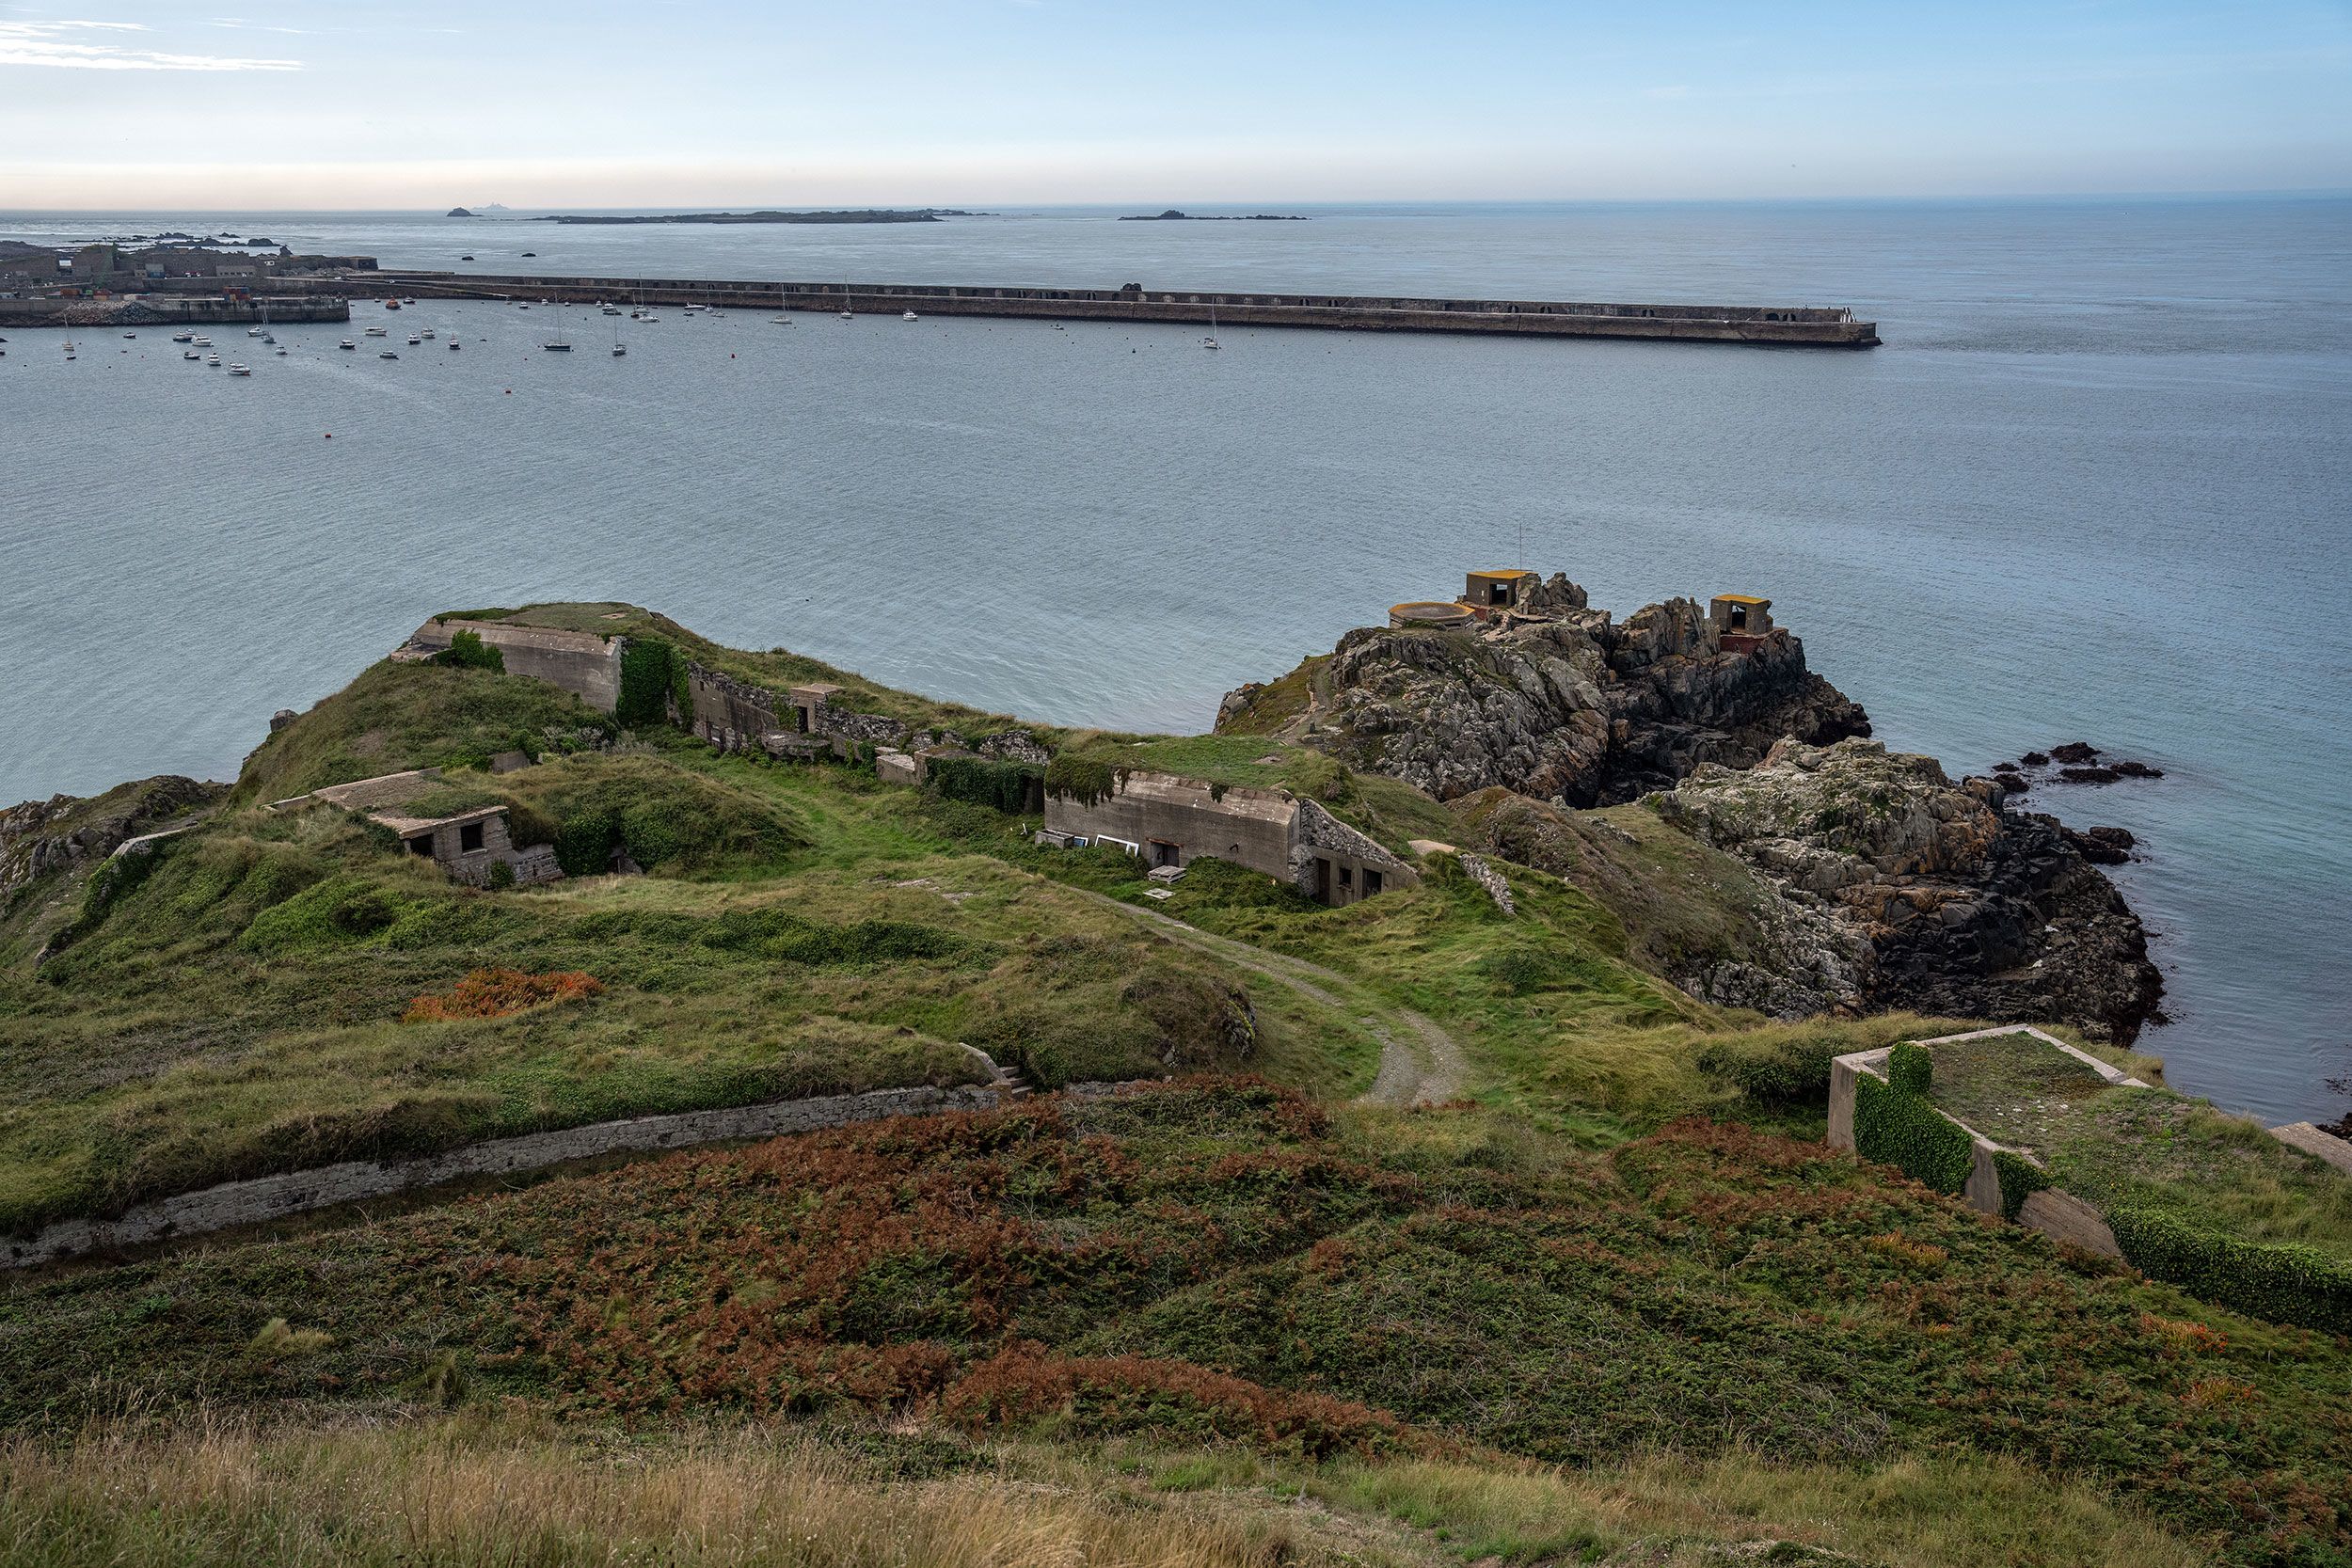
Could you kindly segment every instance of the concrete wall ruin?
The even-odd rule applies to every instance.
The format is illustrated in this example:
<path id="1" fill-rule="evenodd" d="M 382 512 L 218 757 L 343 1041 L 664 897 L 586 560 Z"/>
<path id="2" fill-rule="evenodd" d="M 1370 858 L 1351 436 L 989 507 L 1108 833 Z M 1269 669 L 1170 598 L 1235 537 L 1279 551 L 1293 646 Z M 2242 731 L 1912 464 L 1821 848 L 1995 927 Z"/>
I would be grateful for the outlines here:
<path id="1" fill-rule="evenodd" d="M 1162 772 L 1136 770 L 1114 778 L 1111 792 L 1093 802 L 1048 792 L 1045 801 L 1045 829 L 1049 834 L 1118 844 L 1154 865 L 1183 865 L 1202 855 L 1217 857 L 1289 882 L 1296 876 L 1292 858 L 1299 802 L 1286 791 L 1239 786 L 1219 789 L 1206 782 Z"/>
<path id="2" fill-rule="evenodd" d="M 437 618 L 426 622 L 409 640 L 409 646 L 426 655 L 447 649 L 458 630 L 474 631 L 484 643 L 500 649 L 507 673 L 531 676 L 563 688 L 603 713 L 614 712 L 619 696 L 621 657 L 625 640 L 621 637 L 486 621 Z"/>

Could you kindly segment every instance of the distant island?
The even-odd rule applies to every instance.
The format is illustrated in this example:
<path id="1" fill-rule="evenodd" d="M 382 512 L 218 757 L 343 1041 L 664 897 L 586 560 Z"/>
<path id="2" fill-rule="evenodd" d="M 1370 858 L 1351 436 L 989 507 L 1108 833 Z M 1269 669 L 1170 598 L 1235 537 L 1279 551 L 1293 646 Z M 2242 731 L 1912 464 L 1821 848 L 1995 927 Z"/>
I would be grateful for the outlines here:
<path id="1" fill-rule="evenodd" d="M 1303 215 L 1261 214 L 1191 214 L 1171 208 L 1157 214 L 1122 215 L 1119 221 L 1308 221 Z"/>
<path id="2" fill-rule="evenodd" d="M 463 206 L 458 206 L 451 209 L 444 216 L 454 218 L 469 218 L 477 215 Z"/>
<path id="3" fill-rule="evenodd" d="M 878 224 L 936 222 L 944 218 L 986 215 L 961 210 L 866 210 L 807 212 L 759 211 L 746 214 L 714 213 L 637 215 L 550 215 L 532 220 L 570 225 L 714 224 Z"/>

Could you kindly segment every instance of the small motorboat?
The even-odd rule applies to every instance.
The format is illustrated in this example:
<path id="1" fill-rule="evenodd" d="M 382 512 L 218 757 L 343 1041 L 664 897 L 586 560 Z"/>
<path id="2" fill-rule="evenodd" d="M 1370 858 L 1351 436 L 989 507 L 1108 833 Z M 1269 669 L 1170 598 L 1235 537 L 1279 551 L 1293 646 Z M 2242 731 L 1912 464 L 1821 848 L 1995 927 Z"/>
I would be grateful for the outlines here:
<path id="1" fill-rule="evenodd" d="M 136 332 L 125 332 L 121 334 L 122 338 L 128 340 L 136 338 Z"/>
<path id="2" fill-rule="evenodd" d="M 414 306 L 419 302 L 413 297 L 407 297 L 403 300 L 403 303 L 408 306 Z"/>
<path id="3" fill-rule="evenodd" d="M 396 352 L 386 350 L 379 353 L 379 359 L 393 360 L 399 357 Z"/>
<path id="4" fill-rule="evenodd" d="M 434 341 L 437 337 L 436 329 L 427 327 L 421 330 L 421 338 L 426 341 Z"/>
<path id="5" fill-rule="evenodd" d="M 522 252 L 521 256 L 528 259 L 535 259 L 535 252 Z"/>
<path id="6" fill-rule="evenodd" d="M 601 305 L 600 313 L 607 316 L 617 317 L 625 313 L 615 305 Z"/>
<path id="7" fill-rule="evenodd" d="M 532 308 L 528 302 L 516 302 L 516 309 L 526 310 Z"/>
<path id="8" fill-rule="evenodd" d="M 209 337 L 199 335 L 193 338 L 193 345 L 199 348 L 209 348 L 213 346 Z"/>
<path id="9" fill-rule="evenodd" d="M 423 341 L 421 335 L 411 334 L 407 340 L 408 346 L 419 346 Z"/>
<path id="10" fill-rule="evenodd" d="M 249 326 L 247 333 L 248 338 L 260 338 L 262 334 L 263 328 L 258 325 Z"/>
<path id="11" fill-rule="evenodd" d="M 206 356 L 205 362 L 209 367 L 217 368 L 221 366 L 222 362 L 217 353 L 213 353 Z"/>
<path id="12" fill-rule="evenodd" d="M 231 376 L 249 376 L 251 372 L 249 367 L 240 363 L 231 363 L 227 368 Z"/>
<path id="13" fill-rule="evenodd" d="M 183 330 L 172 335 L 172 341 L 185 343 L 191 342 L 194 335 L 192 331 Z"/>
<path id="14" fill-rule="evenodd" d="M 611 350 L 612 356 L 617 357 L 625 356 L 627 352 L 625 344 L 615 343 Z"/>
<path id="15" fill-rule="evenodd" d="M 339 347 L 343 350 L 349 351 L 357 349 L 358 345 L 353 340 L 345 339 L 340 341 Z"/>
<path id="16" fill-rule="evenodd" d="M 275 348 L 274 352 L 277 356 L 287 356 L 288 351 L 286 348 L 281 346 Z"/>
<path id="17" fill-rule="evenodd" d="M 201 359 L 201 355 L 193 349 L 183 350 L 183 360 L 196 361 Z"/>
<path id="18" fill-rule="evenodd" d="M 364 329 L 364 335 L 372 337 L 389 337 L 389 329 L 379 325 L 373 325 Z"/>
<path id="19" fill-rule="evenodd" d="M 917 313 L 910 309 L 902 312 L 902 320 L 912 322 L 919 320 Z"/>
<path id="20" fill-rule="evenodd" d="M 470 254 L 463 254 L 459 259 L 466 261 L 471 261 L 475 260 L 474 256 Z"/>
<path id="21" fill-rule="evenodd" d="M 397 299 L 388 299 L 383 302 L 384 309 L 389 311 L 394 311 L 401 309 L 401 302 Z"/>
<path id="22" fill-rule="evenodd" d="M 448 343 L 448 348 L 453 351 L 456 351 L 460 349 L 462 345 L 460 341 L 453 337 Z"/>

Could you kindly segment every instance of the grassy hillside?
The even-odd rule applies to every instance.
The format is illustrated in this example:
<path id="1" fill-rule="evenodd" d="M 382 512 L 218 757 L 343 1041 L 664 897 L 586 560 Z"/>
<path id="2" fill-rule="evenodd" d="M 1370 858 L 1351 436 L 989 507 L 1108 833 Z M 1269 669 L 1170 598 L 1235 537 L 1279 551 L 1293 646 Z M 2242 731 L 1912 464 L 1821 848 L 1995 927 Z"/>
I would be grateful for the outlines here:
<path id="1" fill-rule="evenodd" d="M 1809 1145 L 1691 1121 L 1593 1157 L 1486 1110 L 1330 1119 L 1299 1095 L 1227 1080 L 828 1133 L 728 1152 L 692 1153 L 294 1243 L 248 1243 L 11 1291 L 0 1326 L 0 1421 L 68 1431 L 105 1408 L 384 1409 L 516 1398 L 580 1422 L 869 1413 L 959 1442 L 1030 1433 L 1068 1445 L 1174 1444 L 1266 1455 L 1328 1492 L 1423 1512 L 1502 1507 L 1515 1462 L 1639 1467 L 1665 1449 L 1694 1474 L 1761 1452 L 1801 1478 L 1786 1497 L 1756 1484 L 1756 1533 L 1832 1524 L 1836 1544 L 1883 1561 L 1865 1501 L 1919 1462 L 2035 1465 L 2040 1504 L 2090 1483 L 2214 1560 L 2326 1562 L 2352 1552 L 2352 1522 L 2334 1512 L 2352 1452 L 2352 1364 L 2336 1340 L 2242 1320 L 2149 1287 Z M 1555 1530 L 1543 1556 L 1619 1544 L 1641 1521 L 1544 1512 L 1542 1473 L 1529 1473 L 1517 1528 Z M 1861 1465 L 1891 1478 L 1825 1504 L 1823 1476 Z"/>
<path id="2" fill-rule="evenodd" d="M 633 1115 L 975 1076 L 966 1040 L 1048 1085 L 1253 1061 L 1333 1087 L 1369 1075 L 1373 1047 L 1350 1018 L 1143 936 L 1118 915 L 970 847 L 856 770 L 764 767 L 664 736 L 498 776 L 462 770 L 470 750 L 503 746 L 518 725 L 602 741 L 586 710 L 544 683 L 474 670 L 386 663 L 276 736 L 250 762 L 235 797 L 203 827 L 79 891 L 64 883 L 0 923 L 0 1234 L 229 1180 L 342 1159 L 426 1152 L 478 1139 Z M 271 813 L 257 803 L 326 782 L 428 764 L 451 769 L 419 810 L 504 802 L 524 843 L 597 824 L 653 876 L 576 879 L 547 889 L 496 894 L 454 884 L 356 816 L 321 805 Z M 404 1023 L 412 1006 L 491 967 L 593 976 L 596 995 L 502 1016 Z M 61 926 L 71 940 L 34 967 Z"/>
<path id="3" fill-rule="evenodd" d="M 676 732 L 628 733 L 550 687 L 502 673 L 384 662 L 266 742 L 197 830 L 103 871 L 49 872 L 0 911 L 0 1234 L 240 1176 L 637 1114 L 975 1075 L 968 1041 L 1041 1083 L 1169 1077 L 1157 1086 L 679 1155 L 119 1261 L 0 1276 L 0 1562 L 1356 1563 L 2352 1564 L 2352 1344 L 2206 1306 L 1820 1147 L 1830 1057 L 1968 1022 L 1885 1017 L 1776 1024 L 1700 1003 L 1660 976 L 1750 951 L 1753 878 L 1641 812 L 1576 813 L 1481 796 L 1453 809 L 1268 736 L 1137 736 L 1029 729 L 1070 755 L 1311 794 L 1383 841 L 1490 842 L 1553 869 L 1506 864 L 1515 915 L 1438 851 L 1417 886 L 1332 911 L 1243 867 L 1197 861 L 1168 899 L 1124 854 L 1040 847 L 1033 820 L 881 782 L 868 768 L 721 756 Z M 424 809 L 505 803 L 517 836 L 592 866 L 618 847 L 650 873 L 495 892 L 454 884 L 364 820 L 330 807 L 264 808 L 320 784 L 430 764 L 446 770 Z M 736 654 L 630 606 L 568 605 L 487 614 L 671 640 L 704 662 L 768 686 L 835 680 L 857 705 L 978 736 L 1014 722 L 880 688 L 787 653 Z M 2155 1129 L 2144 1175 L 2196 1186 L 2197 1128 Z M 2335 1212 L 2280 1183 L 2264 1233 L 2308 1235 Z M 512 749 L 541 765 L 495 776 L 479 765 Z M 1311 667 L 1253 712 L 1305 700 Z"/>

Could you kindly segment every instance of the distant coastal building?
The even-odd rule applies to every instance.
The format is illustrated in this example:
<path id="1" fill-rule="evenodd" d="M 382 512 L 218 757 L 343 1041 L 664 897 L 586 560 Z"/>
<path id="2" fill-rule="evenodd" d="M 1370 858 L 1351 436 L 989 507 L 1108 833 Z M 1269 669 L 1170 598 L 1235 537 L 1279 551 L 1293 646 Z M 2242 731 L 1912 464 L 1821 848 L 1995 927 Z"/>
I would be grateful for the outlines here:
<path id="1" fill-rule="evenodd" d="M 1261 872 L 1328 905 L 1344 906 L 1387 890 L 1413 886 L 1419 872 L 1370 838 L 1339 821 L 1318 803 L 1282 789 L 1222 784 L 1171 773 L 1136 769 L 1115 774 L 1103 793 L 1093 797 L 1047 791 L 1040 843 L 1072 848 L 1104 843 L 1122 848 L 1155 869 L 1181 869 L 1201 856 L 1211 856 Z"/>
<path id="2" fill-rule="evenodd" d="M 1775 628 L 1770 613 L 1771 600 L 1747 594 L 1718 594 L 1710 601 L 1709 618 L 1725 651 L 1740 651 L 1756 646 Z"/>
<path id="3" fill-rule="evenodd" d="M 1465 589 L 1459 602 L 1479 619 L 1486 620 L 1501 612 L 1523 610 L 1527 594 L 1541 581 L 1535 573 L 1522 569 L 1497 569 L 1469 572 L 1466 576 Z"/>

